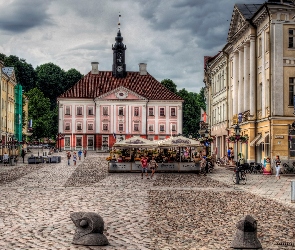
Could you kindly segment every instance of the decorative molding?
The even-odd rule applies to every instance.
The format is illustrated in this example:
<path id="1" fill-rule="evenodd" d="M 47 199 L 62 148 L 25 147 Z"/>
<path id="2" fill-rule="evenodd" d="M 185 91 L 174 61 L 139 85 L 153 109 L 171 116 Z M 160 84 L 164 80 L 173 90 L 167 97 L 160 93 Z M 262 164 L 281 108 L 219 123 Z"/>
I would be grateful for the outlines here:
<path id="1" fill-rule="evenodd" d="M 295 66 L 295 58 L 283 58 L 283 65 L 286 66 Z"/>

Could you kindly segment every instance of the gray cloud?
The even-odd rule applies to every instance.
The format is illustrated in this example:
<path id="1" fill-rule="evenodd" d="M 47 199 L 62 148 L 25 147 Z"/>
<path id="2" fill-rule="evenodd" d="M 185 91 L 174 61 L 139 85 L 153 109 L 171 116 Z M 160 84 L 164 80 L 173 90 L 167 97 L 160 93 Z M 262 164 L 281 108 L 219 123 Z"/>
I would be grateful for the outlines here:
<path id="1" fill-rule="evenodd" d="M 26 0 L 27 1 L 19 0 L 15 0 L 10 2 L 6 1 L 5 8 L 2 8 L 0 19 L 0 29 L 14 33 L 20 33 L 37 26 L 42 26 L 50 23 L 50 17 L 46 11 L 50 2 L 49 0 L 45 1 Z"/>

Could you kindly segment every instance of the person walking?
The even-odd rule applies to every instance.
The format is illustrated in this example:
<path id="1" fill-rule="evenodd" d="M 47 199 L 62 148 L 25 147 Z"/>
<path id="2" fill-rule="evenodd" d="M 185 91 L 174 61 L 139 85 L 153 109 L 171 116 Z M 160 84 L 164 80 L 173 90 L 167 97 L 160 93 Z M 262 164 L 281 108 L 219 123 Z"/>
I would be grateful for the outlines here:
<path id="1" fill-rule="evenodd" d="M 4 166 L 7 166 L 9 162 L 9 156 L 7 152 L 6 151 L 3 155 L 3 158 Z"/>
<path id="2" fill-rule="evenodd" d="M 70 165 L 71 155 L 72 154 L 68 151 L 67 153 L 68 165 Z"/>
<path id="3" fill-rule="evenodd" d="M 158 166 L 158 165 L 156 161 L 154 156 L 153 155 L 151 162 L 150 160 L 149 164 L 151 171 L 151 179 L 152 179 L 156 170 Z"/>
<path id="4" fill-rule="evenodd" d="M 276 170 L 276 179 L 280 179 L 280 169 L 281 161 L 279 155 L 277 155 L 275 161 L 274 159 Z"/>
<path id="5" fill-rule="evenodd" d="M 141 160 L 142 171 L 141 175 L 143 180 L 143 175 L 145 171 L 146 174 L 147 179 L 149 179 L 147 169 L 148 171 L 148 161 L 146 157 L 144 155 Z"/>
<path id="6" fill-rule="evenodd" d="M 76 165 L 77 157 L 77 155 L 75 151 L 73 154 L 73 159 L 74 165 Z"/>
<path id="7" fill-rule="evenodd" d="M 231 149 L 229 146 L 227 153 L 228 162 L 232 161 L 231 160 Z"/>
<path id="8" fill-rule="evenodd" d="M 82 153 L 81 148 L 78 152 L 78 157 L 80 161 L 81 159 Z"/>
<path id="9" fill-rule="evenodd" d="M 84 158 L 86 158 L 87 152 L 86 148 L 83 153 L 84 153 Z"/>
<path id="10" fill-rule="evenodd" d="M 25 153 L 26 155 L 24 148 L 22 148 L 21 154 L 22 160 L 23 158 L 23 162 L 24 164 Z"/>

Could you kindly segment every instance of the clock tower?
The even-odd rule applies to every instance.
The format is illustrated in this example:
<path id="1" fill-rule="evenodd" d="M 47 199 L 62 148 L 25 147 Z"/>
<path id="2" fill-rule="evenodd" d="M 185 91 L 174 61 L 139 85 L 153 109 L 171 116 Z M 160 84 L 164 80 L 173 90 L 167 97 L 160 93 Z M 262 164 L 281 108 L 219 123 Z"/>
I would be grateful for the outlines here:
<path id="1" fill-rule="evenodd" d="M 119 14 L 118 30 L 117 35 L 115 38 L 116 43 L 113 46 L 112 44 L 113 56 L 113 60 L 112 71 L 113 76 L 117 77 L 118 78 L 122 78 L 126 77 L 127 73 L 126 73 L 125 54 L 126 47 L 123 43 L 123 37 L 121 36 L 120 27 L 120 19 L 121 15 Z"/>

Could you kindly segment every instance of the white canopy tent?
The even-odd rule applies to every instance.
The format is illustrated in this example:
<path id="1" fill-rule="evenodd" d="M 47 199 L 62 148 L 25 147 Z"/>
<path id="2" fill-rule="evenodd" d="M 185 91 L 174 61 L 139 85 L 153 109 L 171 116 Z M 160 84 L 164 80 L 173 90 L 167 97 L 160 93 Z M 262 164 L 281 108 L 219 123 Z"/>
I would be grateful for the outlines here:
<path id="1" fill-rule="evenodd" d="M 158 140 L 158 145 L 160 148 L 163 147 L 167 148 L 176 147 L 202 147 L 201 143 L 198 141 L 193 139 L 187 138 L 183 136 L 178 136 L 176 137 L 172 137 L 159 141 Z"/>
<path id="2" fill-rule="evenodd" d="M 118 148 L 156 148 L 158 147 L 158 143 L 155 141 L 151 141 L 147 139 L 143 138 L 139 136 L 134 136 L 132 137 L 124 140 L 120 142 L 115 143 L 114 146 L 114 147 Z"/>

